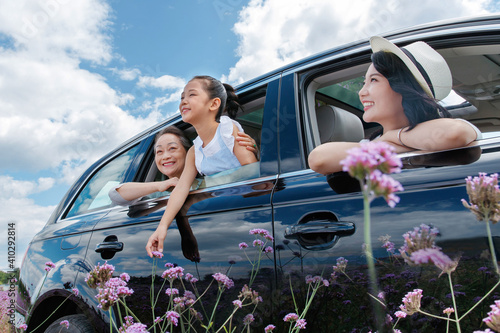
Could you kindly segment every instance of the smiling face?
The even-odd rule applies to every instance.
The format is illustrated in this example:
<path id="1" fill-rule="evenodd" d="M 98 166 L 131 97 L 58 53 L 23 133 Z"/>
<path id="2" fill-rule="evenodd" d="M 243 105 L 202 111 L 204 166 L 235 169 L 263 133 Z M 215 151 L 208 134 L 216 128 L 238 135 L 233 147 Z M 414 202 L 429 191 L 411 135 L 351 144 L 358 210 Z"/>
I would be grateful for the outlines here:
<path id="1" fill-rule="evenodd" d="M 211 99 L 203 87 L 203 82 L 197 78 L 193 80 L 189 81 L 181 95 L 181 99 L 179 107 L 183 121 L 192 124 L 194 127 L 196 122 L 205 120 L 207 116 L 211 111 L 215 111 L 213 115 L 215 121 L 215 114 L 220 104 L 220 99 L 216 98 Z"/>
<path id="2" fill-rule="evenodd" d="M 367 122 L 376 122 L 382 125 L 385 131 L 393 129 L 397 129 L 408 125 L 408 120 L 404 112 L 402 104 L 402 98 L 401 94 L 395 92 L 391 87 L 388 80 L 376 70 L 372 63 L 368 69 L 365 76 L 365 82 L 362 89 L 359 92 L 359 97 L 364 109 L 363 120 Z"/>
<path id="3" fill-rule="evenodd" d="M 155 147 L 155 162 L 160 172 L 166 175 L 170 178 L 175 177 L 180 177 L 184 168 L 186 155 L 187 153 L 178 136 L 174 134 L 167 133 L 161 136 L 157 141 Z"/>

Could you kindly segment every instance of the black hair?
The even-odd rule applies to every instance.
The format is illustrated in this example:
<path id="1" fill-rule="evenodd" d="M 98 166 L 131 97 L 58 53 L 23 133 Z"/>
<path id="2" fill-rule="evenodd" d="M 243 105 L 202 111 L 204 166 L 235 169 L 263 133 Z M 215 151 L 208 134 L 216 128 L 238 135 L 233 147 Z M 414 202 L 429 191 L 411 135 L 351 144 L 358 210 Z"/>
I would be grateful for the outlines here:
<path id="1" fill-rule="evenodd" d="M 184 132 L 175 126 L 172 125 L 165 128 L 156 134 L 154 142 L 156 144 L 160 137 L 166 134 L 171 134 L 176 135 L 179 139 L 186 152 L 188 151 L 192 144 L 191 142 L 184 133 Z"/>
<path id="2" fill-rule="evenodd" d="M 216 121 L 219 121 L 220 117 L 223 113 L 227 114 L 230 118 L 235 119 L 238 111 L 242 107 L 239 103 L 239 99 L 234 88 L 230 85 L 226 83 L 222 83 L 218 80 L 210 76 L 202 75 L 200 76 L 195 76 L 190 80 L 201 80 L 203 83 L 203 87 L 211 99 L 214 98 L 219 98 L 221 102 L 220 106 L 216 115 Z"/>
<path id="3" fill-rule="evenodd" d="M 372 62 L 376 70 L 387 79 L 392 89 L 397 93 L 401 94 L 402 98 L 402 104 L 405 114 L 409 121 L 409 130 L 413 128 L 418 124 L 428 120 L 440 118 L 451 118 L 451 114 L 433 98 L 427 95 L 415 78 L 411 72 L 400 58 L 390 52 L 378 51 L 371 55 Z"/>

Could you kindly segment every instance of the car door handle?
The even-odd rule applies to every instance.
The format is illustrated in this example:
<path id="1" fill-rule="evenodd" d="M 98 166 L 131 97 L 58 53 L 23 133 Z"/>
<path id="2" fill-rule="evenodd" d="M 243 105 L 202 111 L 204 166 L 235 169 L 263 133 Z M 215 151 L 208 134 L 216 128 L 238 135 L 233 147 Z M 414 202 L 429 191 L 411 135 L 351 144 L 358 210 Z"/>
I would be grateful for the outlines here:
<path id="1" fill-rule="evenodd" d="M 99 253 L 106 252 L 118 252 L 123 250 L 123 243 L 121 242 L 116 242 L 105 242 L 97 244 L 95 251 L 95 252 Z"/>
<path id="2" fill-rule="evenodd" d="M 287 239 L 296 239 L 302 247 L 309 250 L 325 250 L 334 246 L 340 238 L 354 234 L 355 230 L 355 226 L 354 222 L 323 220 L 319 220 L 315 221 L 310 221 L 306 223 L 298 224 L 286 228 L 284 237 Z"/>

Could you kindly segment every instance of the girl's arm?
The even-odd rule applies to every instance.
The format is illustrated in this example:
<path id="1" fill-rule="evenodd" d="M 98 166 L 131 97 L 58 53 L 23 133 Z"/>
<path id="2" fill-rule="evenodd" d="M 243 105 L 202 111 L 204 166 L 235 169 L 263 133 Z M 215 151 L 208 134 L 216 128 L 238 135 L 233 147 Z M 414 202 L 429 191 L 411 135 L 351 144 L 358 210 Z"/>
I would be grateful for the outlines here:
<path id="1" fill-rule="evenodd" d="M 152 182 L 143 182 L 145 183 L 133 182 L 125 183 L 115 190 L 120 194 L 120 195 L 124 200 L 131 201 L 137 199 L 155 192 L 161 192 L 165 191 L 169 188 L 177 185 L 178 181 L 178 177 L 174 177 L 168 179 L 164 181 Z"/>
<path id="2" fill-rule="evenodd" d="M 444 118 L 440 118 L 420 123 L 411 130 L 407 131 L 407 128 L 395 130 L 388 131 L 376 140 L 385 141 L 393 145 L 398 153 L 414 150 L 436 151 L 457 148 L 466 146 L 477 139 L 477 134 L 473 127 L 467 122 L 458 119 Z"/>
<path id="3" fill-rule="evenodd" d="M 246 147 L 236 143 L 238 136 L 238 129 L 233 123 L 233 131 L 232 135 L 233 135 L 235 139 L 235 143 L 233 148 L 233 152 L 239 161 L 241 165 L 244 165 L 252 163 L 257 162 L 257 159 L 255 155 L 252 151 L 246 149 Z"/>
<path id="4" fill-rule="evenodd" d="M 195 163 L 194 150 L 192 146 L 187 153 L 185 165 L 183 172 L 176 186 L 170 195 L 166 209 L 156 230 L 150 237 L 146 246 L 147 253 L 151 258 L 153 251 L 163 252 L 163 244 L 167 234 L 167 230 L 184 203 L 189 193 L 190 188 L 197 174 Z"/>

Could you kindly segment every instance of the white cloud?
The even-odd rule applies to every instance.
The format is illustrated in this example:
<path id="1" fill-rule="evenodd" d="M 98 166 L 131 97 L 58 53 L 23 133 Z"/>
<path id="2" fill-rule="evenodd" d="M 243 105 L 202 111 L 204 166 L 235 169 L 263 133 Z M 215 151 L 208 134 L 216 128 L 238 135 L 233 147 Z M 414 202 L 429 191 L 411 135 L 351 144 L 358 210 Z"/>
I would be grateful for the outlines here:
<path id="1" fill-rule="evenodd" d="M 164 90 L 171 89 L 179 89 L 184 87 L 186 83 L 184 79 L 168 75 L 164 75 L 157 78 L 149 76 L 143 76 L 139 77 L 138 87 L 150 87 L 159 88 Z"/>
<path id="2" fill-rule="evenodd" d="M 239 83 L 302 58 L 328 49 L 332 47 L 378 34 L 418 24 L 439 20 L 487 13 L 485 7 L 490 4 L 490 0 L 448 0 L 444 1 L 426 0 L 409 2 L 402 0 L 379 1 L 375 0 L 360 0 L 342 1 L 320 0 L 307 1 L 295 0 L 252 0 L 240 13 L 239 21 L 234 25 L 233 29 L 240 39 L 237 53 L 240 59 L 230 70 L 227 78 L 228 82 Z"/>

